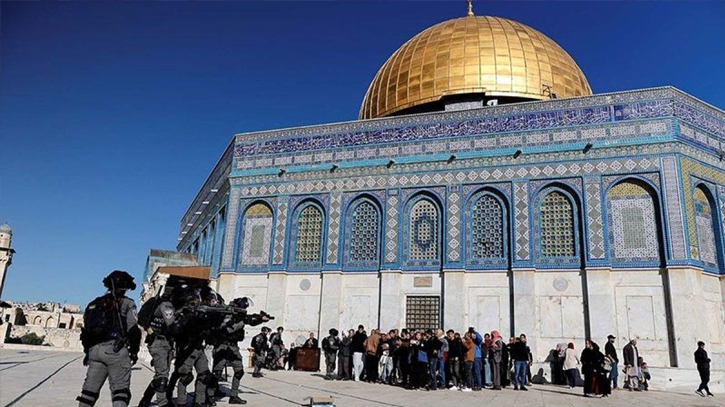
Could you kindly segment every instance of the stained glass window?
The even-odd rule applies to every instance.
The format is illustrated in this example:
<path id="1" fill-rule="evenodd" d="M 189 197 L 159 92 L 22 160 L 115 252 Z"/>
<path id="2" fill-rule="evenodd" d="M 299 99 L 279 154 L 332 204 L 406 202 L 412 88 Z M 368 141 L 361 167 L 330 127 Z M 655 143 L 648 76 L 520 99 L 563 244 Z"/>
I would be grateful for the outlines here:
<path id="1" fill-rule="evenodd" d="M 541 221 L 541 254 L 545 257 L 572 257 L 576 255 L 574 232 L 574 227 L 573 208 L 569 199 L 563 194 L 557 191 L 550 193 L 544 198 L 540 208 Z"/>
<path id="2" fill-rule="evenodd" d="M 696 226 L 700 256 L 701 260 L 708 265 L 716 267 L 718 263 L 717 258 L 717 253 L 713 218 L 711 210 L 710 201 L 708 197 L 701 187 L 697 187 L 694 192 L 694 198 L 693 202 L 695 209 Z"/>
<path id="3" fill-rule="evenodd" d="M 472 243 L 472 257 L 479 259 L 502 258 L 504 257 L 503 209 L 499 202 L 493 197 L 489 195 L 485 195 L 478 199 L 472 208 L 472 219 L 471 223 Z"/>
<path id="4" fill-rule="evenodd" d="M 438 216 L 437 209 L 434 203 L 426 199 L 422 199 L 413 205 L 410 214 L 410 221 L 409 238 L 410 240 L 409 251 L 410 260 L 434 260 L 438 259 L 438 241 L 439 237 L 438 226 Z"/>
<path id="5" fill-rule="evenodd" d="M 350 231 L 350 248 L 349 257 L 352 262 L 366 262 L 377 261 L 378 257 L 379 217 L 379 213 L 376 207 L 370 202 L 364 201 L 355 208 L 352 215 Z"/>
<path id="6" fill-rule="evenodd" d="M 322 221 L 323 219 L 321 211 L 313 205 L 309 205 L 300 212 L 298 219 L 297 236 L 295 258 L 295 262 L 320 262 L 322 240 Z"/>

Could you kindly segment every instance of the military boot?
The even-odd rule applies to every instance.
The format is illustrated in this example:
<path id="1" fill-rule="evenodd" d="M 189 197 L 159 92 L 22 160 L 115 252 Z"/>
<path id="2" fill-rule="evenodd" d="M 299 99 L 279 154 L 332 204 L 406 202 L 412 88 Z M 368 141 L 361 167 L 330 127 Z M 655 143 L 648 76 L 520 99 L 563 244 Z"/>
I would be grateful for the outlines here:
<path id="1" fill-rule="evenodd" d="M 231 397 L 228 402 L 230 404 L 245 404 L 248 402 L 236 396 L 233 397 Z"/>

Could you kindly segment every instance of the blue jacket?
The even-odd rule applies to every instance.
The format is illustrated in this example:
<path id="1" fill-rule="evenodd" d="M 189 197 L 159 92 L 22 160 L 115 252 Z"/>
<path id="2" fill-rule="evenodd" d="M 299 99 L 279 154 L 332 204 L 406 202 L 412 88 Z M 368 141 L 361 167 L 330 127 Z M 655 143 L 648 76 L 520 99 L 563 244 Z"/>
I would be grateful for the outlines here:
<path id="1" fill-rule="evenodd" d="M 478 359 L 482 358 L 481 345 L 483 341 L 483 339 L 481 335 L 476 331 L 473 340 L 475 346 L 474 357 Z"/>

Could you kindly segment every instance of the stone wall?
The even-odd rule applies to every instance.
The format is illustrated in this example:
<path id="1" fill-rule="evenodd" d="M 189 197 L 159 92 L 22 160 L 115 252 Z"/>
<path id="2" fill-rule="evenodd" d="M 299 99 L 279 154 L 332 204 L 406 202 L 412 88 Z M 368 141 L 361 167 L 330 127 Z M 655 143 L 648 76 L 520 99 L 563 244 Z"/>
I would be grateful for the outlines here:
<path id="1" fill-rule="evenodd" d="M 19 338 L 24 335 L 32 332 L 39 336 L 45 337 L 44 346 L 49 346 L 59 348 L 82 351 L 83 350 L 80 338 L 81 329 L 75 329 L 46 328 L 38 326 L 12 326 L 10 329 L 9 338 Z"/>

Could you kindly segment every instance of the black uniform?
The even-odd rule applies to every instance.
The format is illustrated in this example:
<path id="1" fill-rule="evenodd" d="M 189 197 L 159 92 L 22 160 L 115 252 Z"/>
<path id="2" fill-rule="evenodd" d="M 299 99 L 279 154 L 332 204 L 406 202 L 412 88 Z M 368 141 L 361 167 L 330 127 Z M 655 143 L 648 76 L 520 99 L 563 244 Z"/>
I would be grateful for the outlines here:
<path id="1" fill-rule="evenodd" d="M 695 360 L 697 367 L 701 380 L 700 384 L 697 391 L 705 390 L 708 395 L 711 394 L 709 390 L 708 384 L 710 379 L 710 359 L 707 353 L 704 348 L 698 347 L 694 354 Z"/>
<path id="2" fill-rule="evenodd" d="M 252 340 L 251 345 L 254 350 L 254 367 L 253 377 L 262 377 L 261 369 L 266 359 L 267 353 L 270 348 L 268 342 L 267 336 L 265 330 L 255 336 Z"/>
<path id="3" fill-rule="evenodd" d="M 332 379 L 336 368 L 336 361 L 337 353 L 340 347 L 340 340 L 337 336 L 335 331 L 335 335 L 331 334 L 323 340 L 323 349 L 325 353 L 326 365 L 326 379 Z"/>
<path id="4" fill-rule="evenodd" d="M 147 330 L 146 342 L 152 359 L 152 365 L 154 369 L 154 378 L 147 388 L 142 399 L 139 403 L 139 407 L 149 406 L 154 393 L 156 394 L 156 399 L 158 407 L 164 407 L 170 405 L 166 395 L 168 384 L 171 361 L 173 358 L 173 340 L 172 329 L 174 325 L 175 315 L 175 308 L 169 299 L 160 299 L 157 304 L 153 304 L 155 308 L 150 320 Z"/>

